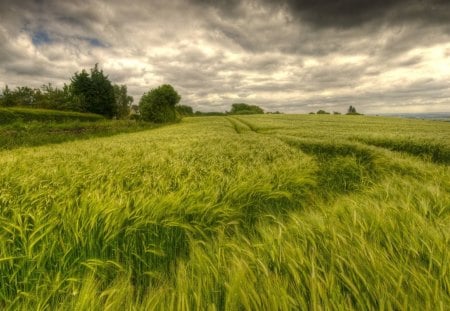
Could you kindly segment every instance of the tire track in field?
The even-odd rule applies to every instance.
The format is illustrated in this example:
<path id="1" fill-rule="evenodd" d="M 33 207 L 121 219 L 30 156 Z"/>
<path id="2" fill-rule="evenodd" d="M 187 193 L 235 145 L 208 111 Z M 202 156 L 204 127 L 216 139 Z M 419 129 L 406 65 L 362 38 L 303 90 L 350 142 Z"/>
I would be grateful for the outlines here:
<path id="1" fill-rule="evenodd" d="M 234 119 L 243 124 L 249 129 L 253 132 L 257 133 L 258 132 L 256 127 L 249 122 L 247 121 L 242 120 L 241 118 L 235 117 L 234 118 Z"/>
<path id="2" fill-rule="evenodd" d="M 245 132 L 256 132 L 255 129 L 250 126 L 250 125 L 235 117 L 226 117 L 226 119 L 230 122 L 237 134 L 241 134 Z"/>
<path id="3" fill-rule="evenodd" d="M 406 139 L 376 139 L 356 137 L 351 139 L 368 146 L 372 146 L 392 152 L 396 152 L 411 155 L 423 161 L 446 165 L 450 163 L 450 148 L 446 147 L 445 145 L 433 142 L 421 141 L 413 141 Z"/>

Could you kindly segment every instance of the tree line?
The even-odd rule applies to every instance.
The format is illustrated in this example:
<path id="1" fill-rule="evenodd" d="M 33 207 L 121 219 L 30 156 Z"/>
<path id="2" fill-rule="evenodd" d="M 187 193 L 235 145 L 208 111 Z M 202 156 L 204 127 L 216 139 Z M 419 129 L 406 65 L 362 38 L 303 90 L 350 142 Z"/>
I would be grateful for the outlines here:
<path id="1" fill-rule="evenodd" d="M 132 106 L 133 98 L 127 94 L 127 85 L 114 85 L 97 64 L 88 72 L 84 69 L 80 72 L 76 72 L 71 78 L 69 84 L 65 84 L 61 89 L 50 84 L 44 85 L 40 88 L 32 88 L 24 86 L 12 90 L 6 85 L 0 94 L 0 107 L 23 107 L 95 113 L 110 118 L 116 118 L 121 119 L 129 117 L 132 109 L 136 118 L 157 123 L 172 122 L 178 120 L 183 116 L 193 114 L 191 106 L 177 105 L 182 98 L 171 85 L 164 84 L 143 94 L 138 106 Z"/>
<path id="2" fill-rule="evenodd" d="M 175 89 L 169 84 L 162 85 L 143 94 L 138 105 L 132 105 L 134 98 L 128 95 L 126 85 L 113 84 L 107 75 L 96 65 L 88 72 L 84 69 L 80 72 L 76 72 L 71 78 L 69 83 L 60 88 L 55 87 L 50 83 L 39 88 L 31 88 L 23 85 L 11 91 L 7 84 L 0 94 L 0 107 L 23 107 L 95 113 L 110 118 L 116 118 L 120 119 L 130 117 L 130 113 L 136 118 L 157 123 L 174 122 L 185 116 L 219 115 L 232 114 L 261 114 L 265 111 L 258 106 L 239 103 L 232 104 L 231 110 L 225 113 L 217 112 L 207 112 L 193 111 L 192 107 L 185 105 L 179 105 L 181 97 Z"/>
<path id="3" fill-rule="evenodd" d="M 6 85 L 0 94 L 0 106 L 7 107 L 23 107 L 95 113 L 110 118 L 116 118 L 120 119 L 130 117 L 131 110 L 136 118 L 157 123 L 174 122 L 185 116 L 251 114 L 263 114 L 264 110 L 258 106 L 244 103 L 233 103 L 230 111 L 225 113 L 217 112 L 194 112 L 191 106 L 179 105 L 181 97 L 171 85 L 167 84 L 162 85 L 143 94 L 138 106 L 132 104 L 134 98 L 128 95 L 126 85 L 113 84 L 108 77 L 96 64 L 88 73 L 84 68 L 81 72 L 76 72 L 71 78 L 69 83 L 60 88 L 55 87 L 50 83 L 39 88 L 33 88 L 22 86 L 12 90 Z"/>
<path id="4" fill-rule="evenodd" d="M 347 111 L 346 115 L 360 115 L 362 114 L 357 112 L 355 107 L 350 105 Z M 330 114 L 330 113 L 321 109 L 322 110 L 318 110 L 316 113 L 312 112 L 308 113 L 311 114 Z M 333 111 L 333 114 L 336 115 L 341 115 L 341 113 L 339 112 Z"/>
<path id="5" fill-rule="evenodd" d="M 220 112 L 216 111 L 210 112 L 193 111 L 192 107 L 183 105 L 176 106 L 176 109 L 179 114 L 185 116 L 218 116 L 233 115 L 256 114 L 265 114 L 264 110 L 260 107 L 256 105 L 251 105 L 244 103 L 232 103 L 230 111 Z M 274 112 L 268 112 L 266 113 L 280 114 L 280 111 Z"/>
<path id="6" fill-rule="evenodd" d="M 111 118 L 126 118 L 130 113 L 130 108 L 133 98 L 127 94 L 127 85 L 122 85 L 112 84 L 107 75 L 95 65 L 89 73 L 83 69 L 80 73 L 76 73 L 72 76 L 69 84 L 65 84 L 62 88 L 55 87 L 51 84 L 44 85 L 40 88 L 31 88 L 27 86 L 22 86 L 12 90 L 6 85 L 0 95 L 0 106 L 7 107 L 19 106 L 24 107 L 48 109 L 96 113 Z"/>

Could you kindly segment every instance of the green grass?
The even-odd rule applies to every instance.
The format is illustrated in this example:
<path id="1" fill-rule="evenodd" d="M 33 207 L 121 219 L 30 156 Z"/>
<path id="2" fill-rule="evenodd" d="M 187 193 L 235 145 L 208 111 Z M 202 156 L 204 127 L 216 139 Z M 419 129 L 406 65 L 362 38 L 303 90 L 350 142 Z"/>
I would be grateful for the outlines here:
<path id="1" fill-rule="evenodd" d="M 79 121 L 83 122 L 104 120 L 105 118 L 100 115 L 89 113 L 85 113 L 62 111 L 41 109 L 23 108 L 19 108 L 16 107 L 12 108 L 0 108 L 0 125 L 14 123 L 18 121 L 25 122 L 35 121 L 52 122 L 58 122 Z"/>
<path id="2" fill-rule="evenodd" d="M 100 137 L 110 136 L 122 133 L 127 133 L 140 131 L 158 127 L 156 124 L 131 120 L 106 120 L 102 119 L 96 122 L 78 121 L 56 122 L 44 122 L 36 121 L 26 122 L 20 121 L 0 126 L 0 150 L 9 150 L 22 147 L 41 146 L 41 145 L 54 144 L 70 141 Z"/>
<path id="3" fill-rule="evenodd" d="M 358 116 L 323 116 L 264 115 L 186 118 L 181 123 L 145 131 L 44 146 L 0 151 L 0 309 L 12 310 L 272 310 L 448 310 L 450 299 L 450 175 L 448 163 L 450 140 L 450 123 Z"/>

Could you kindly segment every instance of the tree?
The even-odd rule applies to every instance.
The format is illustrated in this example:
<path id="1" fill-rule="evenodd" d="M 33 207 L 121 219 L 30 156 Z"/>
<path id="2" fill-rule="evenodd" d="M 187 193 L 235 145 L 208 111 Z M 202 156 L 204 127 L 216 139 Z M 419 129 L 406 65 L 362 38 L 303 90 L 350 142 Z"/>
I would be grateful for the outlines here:
<path id="1" fill-rule="evenodd" d="M 171 85 L 165 84 L 155 89 L 150 90 L 148 93 L 144 93 L 140 100 L 139 105 L 141 116 L 143 120 L 158 123 L 172 122 L 177 120 L 177 114 L 175 108 L 176 104 L 178 104 L 181 98 L 180 96 Z"/>
<path id="2" fill-rule="evenodd" d="M 356 112 L 356 108 L 350 105 L 348 109 L 347 115 L 355 114 L 359 114 Z"/>
<path id="3" fill-rule="evenodd" d="M 116 84 L 112 87 L 114 87 L 115 102 L 117 114 L 117 118 L 124 118 L 129 116 L 130 112 L 131 105 L 133 101 L 133 97 L 127 95 L 127 86 L 125 85 L 118 85 Z"/>
<path id="4" fill-rule="evenodd" d="M 232 108 L 230 112 L 230 114 L 263 114 L 264 112 L 264 110 L 258 106 L 254 105 L 250 105 L 243 103 L 234 103 L 233 105 L 232 103 Z"/>
<path id="5" fill-rule="evenodd" d="M 35 101 L 39 97 L 40 93 L 40 89 L 33 89 L 29 87 L 25 86 L 18 86 L 15 90 L 11 91 L 7 85 L 6 85 L 2 92 L 2 94 L 0 97 L 0 106 L 5 106 L 7 107 L 16 106 L 35 107 L 36 105 Z"/>
<path id="6" fill-rule="evenodd" d="M 13 95 L 11 91 L 8 86 L 9 85 L 5 85 L 5 87 L 2 91 L 2 95 L 0 97 L 0 106 L 10 107 L 16 105 L 16 104 L 14 101 Z"/>
<path id="7" fill-rule="evenodd" d="M 207 112 L 195 111 L 194 116 L 224 116 L 228 113 L 213 111 Z"/>
<path id="8" fill-rule="evenodd" d="M 61 108 L 57 109 L 68 110 L 77 111 L 82 112 L 84 108 L 84 103 L 76 96 L 73 93 L 71 85 L 64 84 L 63 89 L 57 94 L 60 98 L 61 104 Z"/>
<path id="9" fill-rule="evenodd" d="M 111 118 L 117 114 L 116 103 L 115 98 L 114 89 L 108 77 L 103 74 L 103 71 L 98 69 L 98 64 L 96 64 L 94 68 L 91 69 L 90 75 L 84 70 L 80 73 L 75 73 L 71 80 L 71 85 L 70 85 L 72 93 L 76 96 L 83 111 L 85 111 L 100 114 Z"/>
<path id="10" fill-rule="evenodd" d="M 319 110 L 318 112 L 317 110 L 317 114 L 328 114 L 330 113 L 323 110 Z"/>
<path id="11" fill-rule="evenodd" d="M 106 116 L 111 118 L 117 115 L 117 111 L 115 101 L 114 89 L 108 77 L 104 75 L 102 70 L 98 70 L 98 66 L 97 63 L 91 71 L 91 79 L 93 95 L 95 95 L 88 102 L 88 111 Z"/>
<path id="12" fill-rule="evenodd" d="M 22 106 L 31 107 L 34 105 L 35 94 L 35 90 L 29 87 L 25 86 L 21 87 L 17 87 L 13 94 L 16 105 Z"/>
<path id="13" fill-rule="evenodd" d="M 176 105 L 175 108 L 177 113 L 182 116 L 192 116 L 194 114 L 193 109 L 191 106 L 183 105 Z"/>
<path id="14" fill-rule="evenodd" d="M 351 106 L 349 106 L 348 111 L 346 114 L 349 115 L 360 115 L 362 114 L 357 112 L 355 107 Z"/>
<path id="15" fill-rule="evenodd" d="M 34 105 L 37 108 L 51 109 L 62 110 L 66 110 L 81 111 L 78 107 L 74 105 L 75 102 L 69 88 L 65 83 L 63 89 L 53 87 L 51 83 L 42 86 L 40 90 L 36 90 L 35 94 Z"/>
<path id="16" fill-rule="evenodd" d="M 87 102 L 92 95 L 92 86 L 89 74 L 83 69 L 80 73 L 75 73 L 71 80 L 70 88 L 72 93 L 76 98 L 76 99 L 79 104 L 80 110 L 84 112 L 88 111 L 88 107 Z"/>

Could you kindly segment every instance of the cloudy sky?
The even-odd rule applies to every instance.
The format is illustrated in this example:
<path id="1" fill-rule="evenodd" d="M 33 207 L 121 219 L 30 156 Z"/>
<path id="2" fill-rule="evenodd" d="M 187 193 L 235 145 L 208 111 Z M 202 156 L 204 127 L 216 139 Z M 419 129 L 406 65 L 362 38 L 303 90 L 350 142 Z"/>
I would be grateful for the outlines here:
<path id="1" fill-rule="evenodd" d="M 0 0 L 0 85 L 38 87 L 49 82 L 58 86 L 68 83 L 73 73 L 99 65 L 114 83 L 126 85 L 136 104 L 143 93 L 163 83 L 172 84 L 182 96 L 182 102 L 202 111 L 226 111 L 234 101 L 260 105 L 264 110 L 302 113 L 321 109 L 344 112 L 349 105 L 355 105 L 358 111 L 365 113 L 450 111 L 450 0 L 444 0 L 227 0 L 149 0 L 145 1 L 57 0 Z"/>

